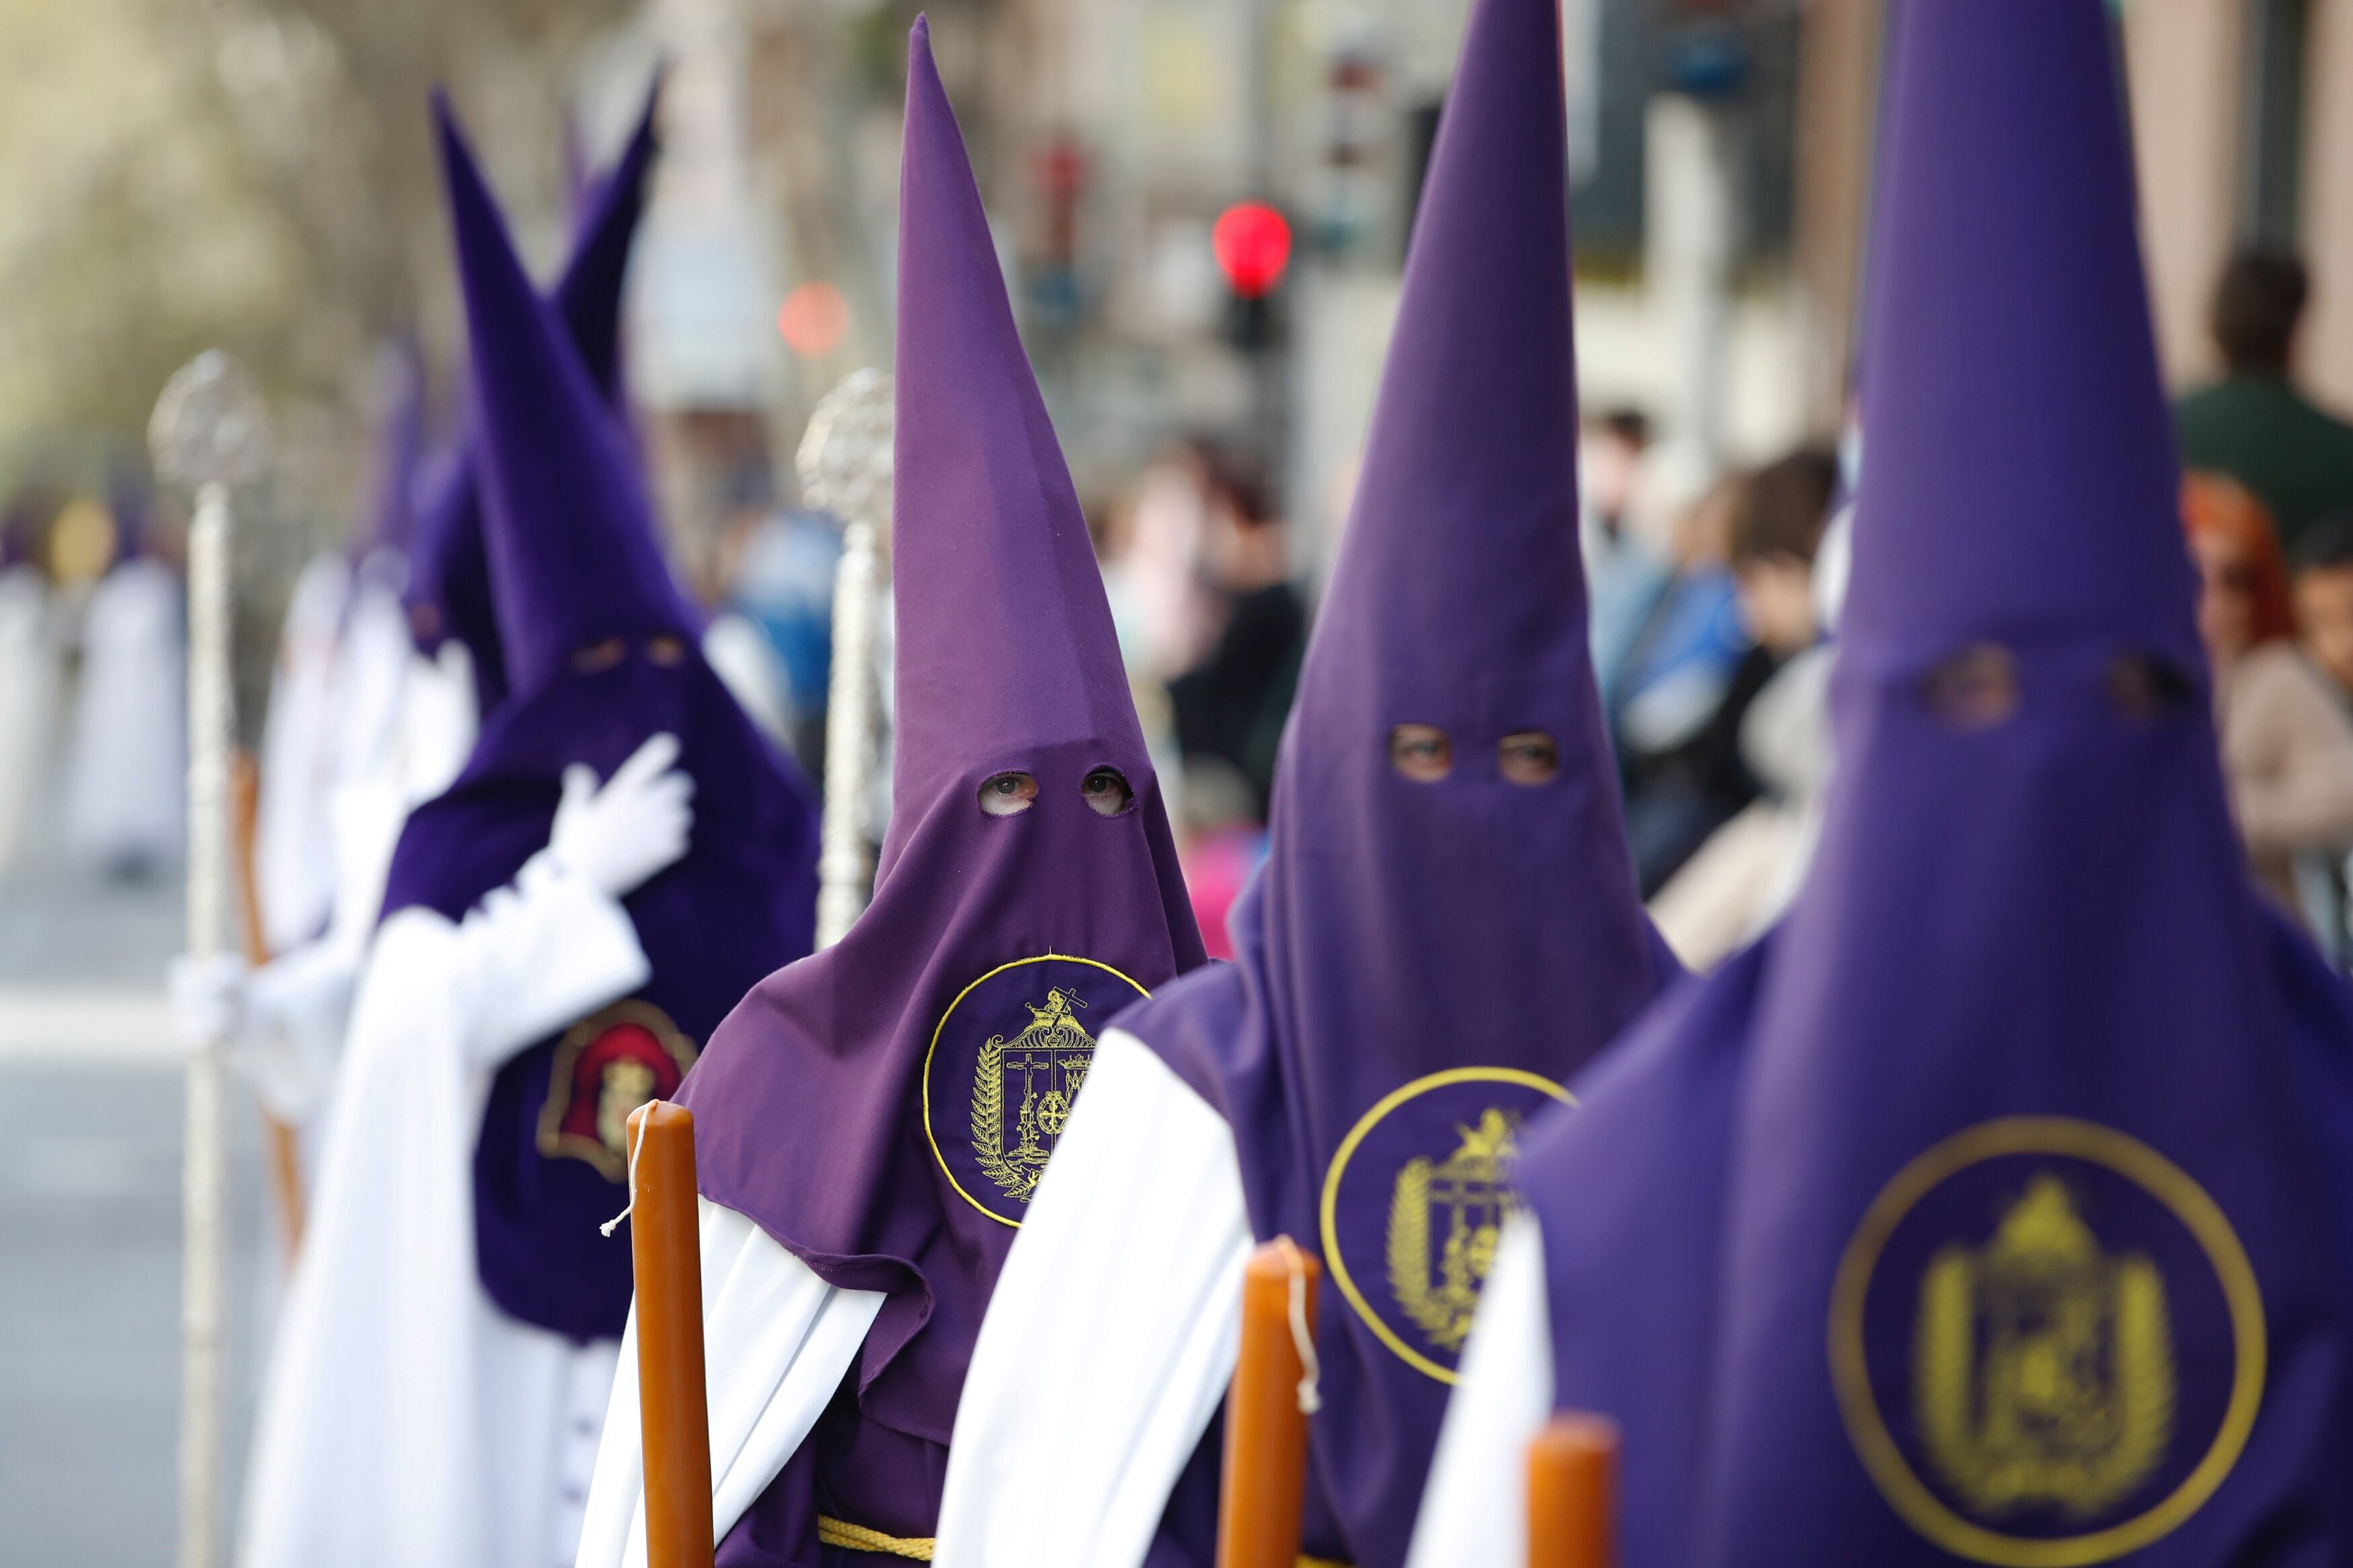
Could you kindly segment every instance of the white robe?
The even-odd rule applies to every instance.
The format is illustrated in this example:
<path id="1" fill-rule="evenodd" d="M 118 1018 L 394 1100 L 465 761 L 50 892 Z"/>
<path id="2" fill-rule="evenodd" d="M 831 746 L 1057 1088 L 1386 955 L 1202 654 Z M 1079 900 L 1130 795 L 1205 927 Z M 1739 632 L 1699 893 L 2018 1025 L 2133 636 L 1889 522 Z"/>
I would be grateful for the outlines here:
<path id="1" fill-rule="evenodd" d="M 256 878 L 265 935 L 273 952 L 285 952 L 315 935 L 329 918 L 333 898 L 334 847 L 331 815 L 334 786 L 332 681 L 342 622 L 351 594 L 351 567 L 339 551 L 321 554 L 305 564 L 291 593 L 283 622 L 259 754 L 259 797 L 255 847 Z"/>
<path id="2" fill-rule="evenodd" d="M 74 859 L 103 868 L 176 859 L 184 847 L 185 823 L 185 680 L 179 578 L 162 563 L 142 556 L 120 565 L 92 588 L 85 611 L 82 663 L 62 788 L 62 842 Z"/>
<path id="3" fill-rule="evenodd" d="M 417 656 L 394 574 L 398 563 L 372 557 L 360 574 L 339 644 L 332 681 L 334 776 L 338 788 L 355 781 L 382 777 L 393 767 L 401 739 L 404 686 Z"/>
<path id="4" fill-rule="evenodd" d="M 703 1199 L 698 1201 L 715 1538 L 722 1540 L 793 1457 L 839 1388 L 884 1300 L 883 1293 L 831 1288 L 744 1215 Z M 578 1568 L 640 1568 L 648 1562 L 634 1310 L 625 1337 L 576 1558 Z"/>
<path id="5" fill-rule="evenodd" d="M 1174 1487 L 1225 1394 L 1239 1352 L 1242 1271 L 1254 1244 L 1230 1126 L 1138 1039 L 1115 1026 L 1103 1032 L 1081 1097 L 1038 1189 L 990 1302 L 965 1381 L 950 1448 L 935 1563 L 959 1568 L 1128 1568 L 1144 1561 Z"/>
<path id="6" fill-rule="evenodd" d="M 1417 1521 L 1407 1568 L 1520 1568 L 1526 1561 L 1526 1448 L 1553 1415 L 1555 1385 L 1549 1310 L 1541 1233 L 1535 1220 L 1524 1213 L 1509 1222 L 1480 1298 L 1477 1318 L 1465 1346 Z"/>
<path id="7" fill-rule="evenodd" d="M 304 1128 L 306 1151 L 322 1136 L 328 1092 L 348 1026 L 353 990 L 376 930 L 392 859 L 409 812 L 446 790 L 463 766 L 476 733 L 470 666 L 463 647 L 452 642 L 433 661 L 410 653 L 399 687 L 394 742 L 372 762 L 373 773 L 342 783 L 333 793 L 330 820 L 333 861 L 327 880 L 333 905 L 323 932 L 285 952 L 255 973 L 253 1000 L 265 1023 L 251 1059 L 256 1087 L 274 1116 Z"/>
<path id="8" fill-rule="evenodd" d="M 641 986 L 650 967 L 620 904 L 542 856 L 459 924 L 420 908 L 402 910 L 379 930 L 356 993 L 343 1068 L 336 1080 L 306 1242 L 296 1266 L 258 1418 L 238 1561 L 248 1568 L 534 1568 L 567 1559 L 577 1516 L 562 1494 L 585 1489 L 590 1411 L 606 1396 L 617 1344 L 583 1345 L 503 1317 L 480 1286 L 473 1235 L 472 1154 L 491 1078 L 503 1059 L 573 1020 Z"/>
<path id="9" fill-rule="evenodd" d="M 57 621 L 46 576 L 31 567 L 17 567 L 0 572 L 0 882 L 24 862 L 41 837 L 41 818 L 47 798 L 48 774 L 54 764 L 53 736 L 61 673 Z"/>

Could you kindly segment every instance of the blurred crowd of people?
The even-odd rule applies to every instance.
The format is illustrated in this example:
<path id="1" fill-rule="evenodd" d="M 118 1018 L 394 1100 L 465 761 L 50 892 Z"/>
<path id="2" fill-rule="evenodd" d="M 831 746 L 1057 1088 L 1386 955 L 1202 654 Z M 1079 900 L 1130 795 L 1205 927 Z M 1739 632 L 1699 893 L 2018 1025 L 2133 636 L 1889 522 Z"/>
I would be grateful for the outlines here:
<path id="1" fill-rule="evenodd" d="M 0 882 L 45 856 L 87 874 L 139 881 L 170 870 L 184 850 L 185 688 L 181 578 L 169 539 L 157 528 L 144 492 L 120 482 L 106 500 L 27 486 L 0 511 Z"/>
<path id="2" fill-rule="evenodd" d="M 1597 663 L 1619 756 L 1639 877 L 1662 930 L 1688 962 L 1712 963 L 1762 928 L 1784 905 L 1804 867 L 1814 811 L 1830 772 L 1829 681 L 1843 579 L 1845 514 L 1860 479 L 1863 436 L 1852 424 L 1838 451 L 1808 447 L 1723 478 L 1694 499 L 1651 493 L 1650 423 L 1639 411 L 1612 409 L 1585 430 L 1587 530 Z M 2236 817 L 2258 879 L 2343 963 L 2349 956 L 2348 856 L 2353 849 L 2353 428 L 2299 392 L 2292 370 L 2309 285 L 2303 264 L 2284 255 L 2251 251 L 2232 263 L 2216 290 L 2211 326 L 2226 373 L 2178 404 L 2184 526 L 2203 584 L 2199 621 L 2212 664 L 2217 716 Z"/>
<path id="3" fill-rule="evenodd" d="M 1672 945 L 1694 964 L 1717 961 L 1766 925 L 1795 891 L 1831 766 L 1830 679 L 1844 571 L 1846 514 L 1860 479 L 1863 435 L 1852 420 L 1837 448 L 1810 445 L 1679 491 L 1642 411 L 1615 406 L 1588 420 L 1581 437 L 1592 643 L 1643 895 Z M 2257 878 L 2345 963 L 2353 954 L 2353 427 L 2305 397 L 2291 370 L 2309 280 L 2295 258 L 2251 252 L 2233 260 L 2216 290 L 2212 324 L 2225 374 L 2179 401 L 2184 528 L 2203 584 L 2200 619 L 2213 667 L 2217 716 L 2238 819 Z M 1236 445 L 1201 437 L 1175 443 L 1090 506 L 1090 522 L 1138 708 L 1168 788 L 1202 930 L 1221 944 L 1226 909 L 1262 855 L 1274 759 L 1310 626 L 1307 566 L 1261 459 Z M 26 490 L 0 528 L 0 876 L 54 839 L 67 860 L 109 875 L 140 877 L 172 863 L 181 847 L 182 665 L 178 576 L 128 491 L 107 503 Z M 823 513 L 763 502 L 747 506 L 723 552 L 711 656 L 751 711 L 812 773 L 822 772 L 838 525 Z"/>

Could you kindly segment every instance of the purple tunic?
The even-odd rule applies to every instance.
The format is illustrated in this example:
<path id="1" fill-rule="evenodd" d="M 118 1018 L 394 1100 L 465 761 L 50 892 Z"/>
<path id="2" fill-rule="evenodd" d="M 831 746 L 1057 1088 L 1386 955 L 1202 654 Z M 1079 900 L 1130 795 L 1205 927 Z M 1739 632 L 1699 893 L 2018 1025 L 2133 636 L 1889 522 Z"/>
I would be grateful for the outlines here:
<path id="1" fill-rule="evenodd" d="M 2225 798 L 2174 494 L 2177 473 L 2136 243 L 2133 184 L 2105 7 L 2094 0 L 1909 0 L 1886 123 L 1855 563 L 1833 695 L 1838 767 L 1810 881 L 1780 926 L 1716 974 L 1679 991 L 1576 1085 L 1585 1108 L 1534 1134 L 1521 1172 L 1544 1236 L 1559 1405 L 1607 1412 L 1624 1429 L 1620 1542 L 1628 1568 L 1937 1563 L 2319 1564 L 2344 1561 L 2348 1531 L 2347 1208 L 2353 1004 L 2253 890 Z"/>
<path id="2" fill-rule="evenodd" d="M 1559 37 L 1552 0 L 1482 0 L 1473 11 L 1423 201 L 1355 508 L 1305 662 L 1276 773 L 1269 859 L 1230 917 L 1236 963 L 1192 977 L 1120 1019 L 1232 1124 L 1253 1234 L 1288 1234 L 1321 1255 L 1328 1277 L 1318 1334 L 1324 1409 L 1313 1421 L 1305 1551 L 1376 1568 L 1402 1563 L 1455 1364 L 1502 1219 L 1516 1204 L 1508 1185 L 1522 1121 L 1563 1097 L 1562 1084 L 1648 1004 L 1675 965 L 1652 936 L 1640 904 L 1590 660 L 1577 530 L 1575 381 Z M 1393 726 L 1437 725 L 1451 741 L 1451 773 L 1434 784 L 1401 777 L 1389 756 Z M 1557 744 L 1557 775 L 1531 785 L 1504 776 L 1498 742 L 1535 730 Z"/>
<path id="3" fill-rule="evenodd" d="M 694 616 L 667 576 L 634 453 L 561 321 L 524 277 L 487 188 L 444 109 L 440 123 L 471 337 L 487 562 L 512 698 L 487 723 L 458 783 L 411 816 L 396 855 L 385 909 L 421 904 L 456 920 L 546 845 L 565 766 L 584 762 L 604 777 L 657 731 L 679 737 L 681 767 L 697 784 L 689 853 L 623 900 L 653 971 L 645 987 L 514 1057 L 495 1076 L 474 1158 L 478 1266 L 491 1299 L 518 1319 L 581 1339 L 618 1334 L 632 1289 L 628 1246 L 597 1230 L 625 1203 L 621 1118 L 645 1099 L 671 1097 L 716 1022 L 761 974 L 808 950 L 814 920 L 816 816 L 808 786 L 751 723 L 700 655 Z M 634 190 L 641 162 L 614 186 Z"/>
<path id="4" fill-rule="evenodd" d="M 1015 328 L 972 174 L 920 21 L 911 48 L 902 186 L 893 542 L 897 643 L 893 812 L 871 904 L 839 944 L 764 980 L 719 1029 L 680 1099 L 696 1112 L 702 1194 L 746 1215 L 831 1284 L 888 1293 L 849 1378 L 812 1436 L 720 1546 L 722 1564 L 812 1564 L 854 1555 L 818 1543 L 819 1515 L 903 1538 L 934 1534 L 955 1408 L 989 1293 L 1105 1020 L 1204 959 L 1078 501 Z M 1016 816 L 983 812 L 983 782 L 1013 771 L 1035 779 L 1035 801 Z M 1116 769 L 1134 794 L 1124 813 L 1098 816 L 1082 785 L 1103 768 Z"/>

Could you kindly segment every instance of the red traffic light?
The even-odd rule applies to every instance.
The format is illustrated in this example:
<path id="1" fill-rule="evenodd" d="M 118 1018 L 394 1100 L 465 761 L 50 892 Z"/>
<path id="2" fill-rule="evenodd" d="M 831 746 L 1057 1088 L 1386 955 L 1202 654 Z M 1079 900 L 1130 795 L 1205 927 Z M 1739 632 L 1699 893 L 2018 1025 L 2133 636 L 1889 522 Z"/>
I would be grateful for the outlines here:
<path id="1" fill-rule="evenodd" d="M 1215 258 L 1233 292 L 1246 300 L 1264 297 L 1280 280 L 1287 265 L 1293 241 L 1288 223 L 1275 208 L 1261 203 L 1241 203 L 1229 208 L 1217 220 L 1211 235 Z"/>

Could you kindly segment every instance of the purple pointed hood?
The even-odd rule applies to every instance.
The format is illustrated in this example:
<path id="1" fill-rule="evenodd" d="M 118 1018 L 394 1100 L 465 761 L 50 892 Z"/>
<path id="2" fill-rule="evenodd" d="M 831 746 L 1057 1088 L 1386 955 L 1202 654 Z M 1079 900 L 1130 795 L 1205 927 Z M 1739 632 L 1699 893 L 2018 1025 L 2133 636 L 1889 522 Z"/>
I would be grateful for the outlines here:
<path id="1" fill-rule="evenodd" d="M 437 104 L 470 325 L 480 464 L 486 491 L 508 500 L 489 512 L 485 535 L 502 651 L 511 681 L 519 692 L 552 680 L 580 649 L 614 637 L 695 635 L 698 620 L 673 583 L 653 531 L 642 476 L 622 429 L 554 313 L 545 310 L 516 257 L 495 204 L 444 104 Z"/>
<path id="2" fill-rule="evenodd" d="M 475 443 L 470 433 L 425 489 L 404 600 L 419 648 L 429 656 L 448 637 L 457 637 L 470 651 L 480 712 L 486 716 L 504 700 L 508 686 L 482 532 Z M 634 132 L 613 168 L 582 193 L 572 255 L 554 290 L 554 301 L 576 351 L 609 405 L 625 417 L 627 400 L 619 357 L 621 316 L 628 257 L 645 207 L 646 189 L 658 143 L 654 123 L 661 89 L 659 73 L 649 88 Z"/>
<path id="3" fill-rule="evenodd" d="M 989 1292 L 1106 1018 L 1204 960 L 1078 502 L 1016 330 L 963 142 L 920 22 L 913 33 L 902 175 L 893 541 L 897 642 L 893 818 L 872 902 L 839 943 L 764 981 L 724 1025 L 681 1098 L 695 1111 L 703 1194 L 743 1213 L 835 1285 L 888 1292 L 847 1396 L 721 1549 L 720 1562 L 817 1561 L 816 1500 L 849 1521 L 902 1537 L 933 1535 L 953 1413 Z M 1084 791 L 1110 805 L 1122 780 L 1133 797 L 1124 810 L 1101 816 Z M 1008 795 L 991 797 L 1008 815 L 983 809 L 983 784 L 1009 775 Z"/>
<path id="4" fill-rule="evenodd" d="M 407 553 L 416 535 L 417 516 L 417 483 L 423 457 L 426 392 L 424 371 L 413 342 L 402 338 L 386 344 L 380 354 L 378 382 L 385 408 L 371 473 L 367 510 L 353 542 L 359 556 L 379 550 Z"/>
<path id="5" fill-rule="evenodd" d="M 1673 998 L 1576 1085 L 1585 1105 L 1538 1131 L 1521 1166 L 1548 1268 L 1557 1402 L 1612 1415 L 1624 1429 L 1620 1524 L 1629 1564 L 1817 1563 L 2337 1562 L 2348 1534 L 2346 1194 L 2353 1190 L 2353 1016 L 2344 988 L 2253 889 L 2223 790 L 2175 496 L 2176 468 L 2136 240 L 2133 181 L 2106 8 L 2095 0 L 1907 0 L 1885 121 L 1854 569 L 1832 698 L 1839 763 L 1807 887 L 1763 942 Z"/>
<path id="6" fill-rule="evenodd" d="M 1268 862 L 1231 918 L 1237 965 L 1196 976 L 1121 1018 L 1233 1124 L 1255 1233 L 1291 1235 L 1320 1252 L 1335 1288 L 1319 1330 L 1324 1408 L 1310 1427 L 1314 1467 L 1304 1551 L 1375 1568 L 1399 1563 L 1484 1262 L 1454 1279 L 1440 1256 L 1408 1255 L 1430 1217 L 1399 1186 L 1475 1168 L 1474 1226 L 1500 1219 L 1519 1125 L 1650 1001 L 1672 967 L 1642 915 L 1592 668 L 1579 549 L 1566 132 L 1556 8 L 1551 0 L 1482 0 L 1472 12 L 1409 254 L 1405 287 L 1350 519 L 1304 663 L 1275 779 Z M 1403 777 L 1390 755 L 1398 725 L 1436 726 L 1450 742 L 1451 770 L 1433 783 Z M 1557 752 L 1557 771 L 1545 782 L 1513 783 L 1500 762 L 1504 738 L 1535 733 Z"/>
<path id="7" fill-rule="evenodd" d="M 579 1339 L 618 1333 L 630 1295 L 628 1250 L 596 1229 L 616 1209 L 625 1166 L 614 1119 L 596 1114 L 624 1068 L 639 1089 L 668 1099 L 718 1022 L 760 976 L 807 952 L 813 936 L 817 821 L 813 790 L 754 726 L 705 661 L 661 561 L 642 476 L 620 426 L 554 308 L 531 287 L 455 128 L 442 121 L 476 375 L 476 427 L 489 568 L 515 690 L 487 723 L 459 781 L 407 819 L 389 878 L 388 912 L 417 904 L 455 919 L 505 883 L 547 842 L 565 768 L 578 762 L 606 777 L 655 732 L 678 736 L 681 768 L 697 784 L 689 853 L 624 900 L 653 971 L 641 991 L 512 1058 L 494 1077 L 474 1163 L 478 1263 L 486 1292 L 509 1315 Z"/>

